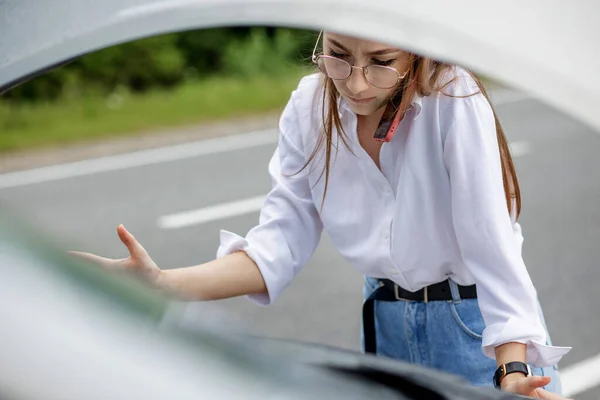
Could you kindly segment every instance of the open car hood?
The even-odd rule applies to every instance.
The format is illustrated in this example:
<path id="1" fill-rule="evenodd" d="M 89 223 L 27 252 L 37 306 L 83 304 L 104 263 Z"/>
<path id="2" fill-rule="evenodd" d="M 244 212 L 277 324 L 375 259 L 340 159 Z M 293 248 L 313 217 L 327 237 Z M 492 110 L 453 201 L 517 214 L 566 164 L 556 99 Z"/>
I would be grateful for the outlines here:
<path id="1" fill-rule="evenodd" d="M 432 57 L 458 63 L 523 90 L 600 130 L 600 115 L 597 111 L 600 101 L 600 54 L 598 50 L 600 3 L 591 1 L 574 2 L 549 2 L 545 0 L 483 2 L 475 0 L 461 0 L 450 2 L 443 0 L 381 0 L 375 1 L 353 0 L 62 0 L 0 0 L 0 91 L 40 71 L 86 53 L 122 42 L 173 31 L 221 26 L 246 25 L 269 25 L 333 30 L 386 42 Z"/>

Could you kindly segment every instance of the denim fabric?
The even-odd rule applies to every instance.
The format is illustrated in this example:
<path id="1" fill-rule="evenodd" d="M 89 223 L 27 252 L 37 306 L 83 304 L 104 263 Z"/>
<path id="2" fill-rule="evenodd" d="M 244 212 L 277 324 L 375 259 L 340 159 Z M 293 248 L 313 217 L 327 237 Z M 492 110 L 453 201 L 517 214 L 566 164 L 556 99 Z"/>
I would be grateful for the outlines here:
<path id="1" fill-rule="evenodd" d="M 415 302 L 395 301 L 391 302 L 379 301 L 375 304 L 377 355 L 417 364 L 461 376 L 475 386 L 493 386 L 492 377 L 497 367 L 495 360 L 486 357 L 481 351 L 482 335 L 485 325 L 479 309 L 477 299 L 459 299 L 458 290 L 455 283 L 451 281 L 453 300 L 449 301 Z M 561 384 L 556 367 L 532 368 L 533 375 L 551 376 L 553 381 L 544 389 L 561 394 Z M 378 283 L 377 279 L 366 277 L 364 291 L 365 299 L 374 291 Z"/>

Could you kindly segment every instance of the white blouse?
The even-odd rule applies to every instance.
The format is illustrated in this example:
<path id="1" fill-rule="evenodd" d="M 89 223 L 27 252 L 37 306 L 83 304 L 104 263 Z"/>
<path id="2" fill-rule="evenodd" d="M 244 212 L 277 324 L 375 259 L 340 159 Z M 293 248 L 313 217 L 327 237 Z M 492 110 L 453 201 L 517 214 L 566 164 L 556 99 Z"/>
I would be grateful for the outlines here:
<path id="1" fill-rule="evenodd" d="M 359 143 L 357 135 L 357 118 L 343 99 L 338 103 L 342 124 L 349 139 L 350 151 L 340 140 L 332 152 L 332 164 L 325 202 L 321 211 L 325 178 L 320 178 L 324 162 L 323 150 L 300 174 L 293 175 L 303 167 L 314 149 L 322 129 L 321 109 L 322 89 L 320 76 L 316 74 L 303 78 L 292 95 L 280 118 L 278 146 L 269 164 L 272 186 L 262 208 L 258 225 L 249 231 L 245 238 L 223 230 L 217 258 L 242 249 L 258 264 L 268 290 L 268 295 L 251 295 L 250 299 L 264 305 L 272 303 L 305 265 L 319 243 L 323 227 L 327 231 L 335 247 L 346 260 L 365 275 L 389 279 L 411 292 L 450 278 L 462 285 L 477 284 L 478 302 L 485 322 L 482 349 L 486 356 L 495 358 L 494 348 L 509 341 L 527 344 L 527 362 L 537 367 L 555 365 L 571 348 L 546 345 L 546 333 L 539 314 L 537 295 L 521 255 L 522 239 L 521 228 L 509 214 L 505 198 L 495 123 L 490 105 L 481 93 L 463 98 L 435 94 L 424 97 L 417 95 L 390 142 L 384 143 L 380 151 L 380 170 Z M 446 88 L 444 92 L 457 96 L 478 93 L 478 88 L 466 71 L 456 68 L 453 73 L 460 78 Z"/>

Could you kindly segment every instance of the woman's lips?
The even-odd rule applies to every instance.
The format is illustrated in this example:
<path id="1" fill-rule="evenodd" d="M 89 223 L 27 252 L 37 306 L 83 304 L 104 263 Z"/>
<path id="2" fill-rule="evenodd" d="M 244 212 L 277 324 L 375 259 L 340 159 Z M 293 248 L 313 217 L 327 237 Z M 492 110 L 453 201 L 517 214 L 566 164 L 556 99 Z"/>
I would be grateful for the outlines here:
<path id="1" fill-rule="evenodd" d="M 375 97 L 359 99 L 351 97 L 348 97 L 351 101 L 357 104 L 364 104 L 368 103 L 373 100 L 375 99 Z"/>

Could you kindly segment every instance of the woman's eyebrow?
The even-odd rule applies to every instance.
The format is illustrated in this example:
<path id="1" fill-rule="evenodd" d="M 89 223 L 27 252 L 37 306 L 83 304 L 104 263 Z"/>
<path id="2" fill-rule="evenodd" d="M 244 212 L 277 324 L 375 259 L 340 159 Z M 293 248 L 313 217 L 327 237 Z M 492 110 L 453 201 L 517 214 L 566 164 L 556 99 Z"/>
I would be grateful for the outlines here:
<path id="1" fill-rule="evenodd" d="M 337 47 L 344 51 L 349 52 L 349 50 L 337 41 L 333 39 L 328 39 L 329 43 L 330 42 Z"/>
<path id="2" fill-rule="evenodd" d="M 366 55 L 371 56 L 382 55 L 399 52 L 400 50 L 392 48 L 384 48 L 386 49 L 382 49 L 366 53 Z M 336 40 L 328 38 L 329 43 L 330 42 L 337 47 L 344 51 L 349 52 L 349 50 Z"/>
<path id="3" fill-rule="evenodd" d="M 386 49 L 382 49 L 366 53 L 366 55 L 372 56 L 389 54 L 392 53 L 396 53 L 400 51 L 401 50 L 390 48 L 384 48 Z"/>

